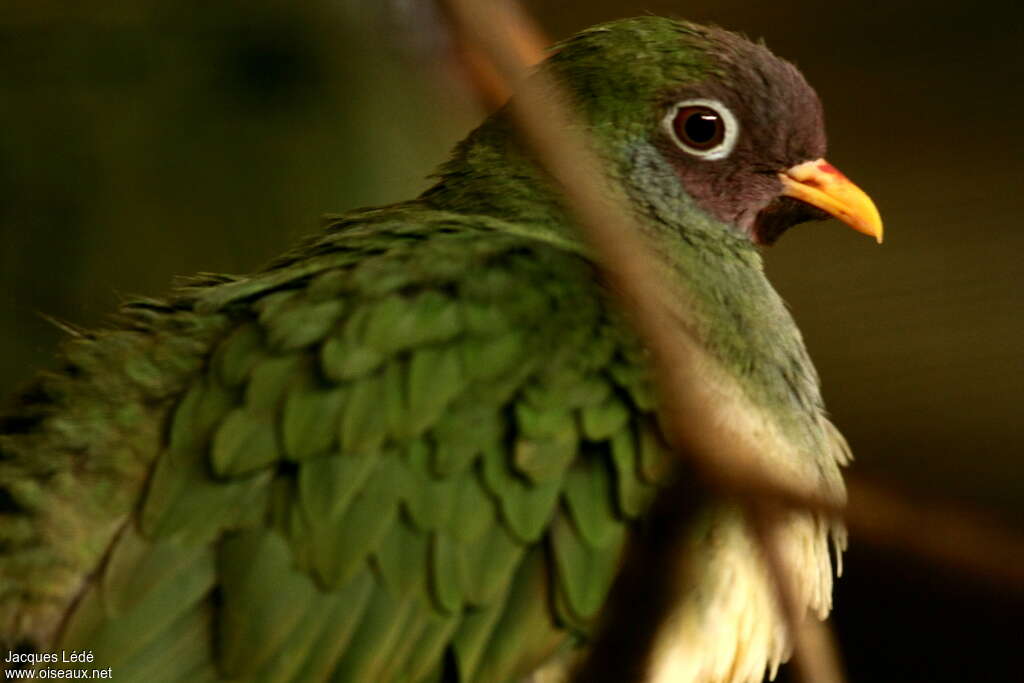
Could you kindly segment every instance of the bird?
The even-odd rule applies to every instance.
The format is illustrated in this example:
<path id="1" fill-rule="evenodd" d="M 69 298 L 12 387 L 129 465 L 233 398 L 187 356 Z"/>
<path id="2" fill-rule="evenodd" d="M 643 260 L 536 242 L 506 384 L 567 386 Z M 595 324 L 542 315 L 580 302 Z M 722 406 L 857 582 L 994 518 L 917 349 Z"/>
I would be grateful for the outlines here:
<path id="1" fill-rule="evenodd" d="M 748 521 L 736 504 L 704 493 L 669 447 L 658 419 L 659 397 L 644 344 L 632 330 L 551 179 L 522 144 L 506 106 L 493 113 L 458 145 L 422 195 L 393 205 L 350 211 L 251 275 L 197 275 L 162 298 L 129 300 L 106 329 L 69 329 L 53 369 L 42 372 L 6 404 L 0 420 L 0 627 L 7 670 L 65 666 L 53 658 L 73 652 L 122 681 L 504 682 L 570 675 L 603 632 L 648 634 L 625 679 L 658 683 L 755 683 L 774 673 L 792 649 Z M 832 216 L 881 242 L 882 222 L 873 201 L 827 160 L 822 104 L 796 67 L 736 33 L 674 19 L 646 16 L 597 25 L 555 45 L 538 70 L 563 87 L 588 140 L 666 276 L 667 294 L 693 302 L 684 326 L 741 399 L 729 420 L 757 441 L 765 462 L 783 478 L 841 497 L 849 447 L 826 413 L 817 376 L 798 328 L 764 273 L 761 252 L 794 225 Z M 798 605 L 815 619 L 830 613 L 834 570 L 847 541 L 840 523 L 803 509 L 786 513 L 779 532 L 782 552 L 796 572 Z M 635 613 L 607 617 L 634 571 L 635 547 L 666 546 L 657 579 Z"/>

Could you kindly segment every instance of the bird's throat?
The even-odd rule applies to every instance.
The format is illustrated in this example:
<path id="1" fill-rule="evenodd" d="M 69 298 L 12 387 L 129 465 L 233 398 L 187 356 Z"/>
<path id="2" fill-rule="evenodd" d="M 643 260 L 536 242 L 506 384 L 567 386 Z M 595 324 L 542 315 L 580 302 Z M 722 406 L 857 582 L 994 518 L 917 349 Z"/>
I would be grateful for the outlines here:
<path id="1" fill-rule="evenodd" d="M 790 228 L 801 223 L 826 219 L 830 217 L 825 211 L 790 197 L 780 196 L 759 212 L 754 221 L 751 231 L 751 237 L 757 243 L 763 245 L 772 245 Z"/>

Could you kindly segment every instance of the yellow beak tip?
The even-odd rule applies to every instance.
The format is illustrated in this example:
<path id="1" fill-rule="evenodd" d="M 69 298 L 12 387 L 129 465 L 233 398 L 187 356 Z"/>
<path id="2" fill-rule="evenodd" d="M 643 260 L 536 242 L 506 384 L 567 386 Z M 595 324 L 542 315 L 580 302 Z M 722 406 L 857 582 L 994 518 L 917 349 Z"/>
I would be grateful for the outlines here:
<path id="1" fill-rule="evenodd" d="M 783 194 L 820 208 L 858 231 L 875 237 L 877 243 L 881 244 L 883 240 L 883 225 L 878 211 L 871 198 L 823 158 L 799 164 L 779 174 L 784 187 Z"/>

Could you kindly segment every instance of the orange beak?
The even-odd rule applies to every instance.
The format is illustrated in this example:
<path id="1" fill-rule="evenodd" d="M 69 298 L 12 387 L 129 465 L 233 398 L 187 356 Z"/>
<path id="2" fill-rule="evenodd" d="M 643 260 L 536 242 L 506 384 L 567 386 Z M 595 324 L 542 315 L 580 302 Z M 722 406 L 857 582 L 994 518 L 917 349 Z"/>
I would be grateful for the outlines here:
<path id="1" fill-rule="evenodd" d="M 878 211 L 871 198 L 833 166 L 823 159 L 800 163 L 778 175 L 784 186 L 783 194 L 821 209 L 840 220 L 859 232 L 872 236 L 881 244 L 883 237 L 883 225 Z"/>

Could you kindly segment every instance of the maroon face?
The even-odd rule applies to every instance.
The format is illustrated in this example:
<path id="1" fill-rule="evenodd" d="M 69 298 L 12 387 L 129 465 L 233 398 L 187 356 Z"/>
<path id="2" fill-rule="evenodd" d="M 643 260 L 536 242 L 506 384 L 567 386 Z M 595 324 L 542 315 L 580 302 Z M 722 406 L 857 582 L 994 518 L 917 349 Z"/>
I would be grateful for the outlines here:
<path id="1" fill-rule="evenodd" d="M 866 195 L 823 159 L 826 145 L 822 108 L 818 97 L 793 65 L 774 56 L 766 48 L 722 31 L 722 50 L 714 55 L 722 73 L 704 83 L 690 83 L 667 94 L 662 104 L 662 120 L 654 142 L 674 167 L 687 193 L 711 216 L 742 231 L 757 243 L 771 244 L 789 227 L 807 221 L 834 216 L 881 242 L 882 226 L 876 207 Z"/>

